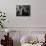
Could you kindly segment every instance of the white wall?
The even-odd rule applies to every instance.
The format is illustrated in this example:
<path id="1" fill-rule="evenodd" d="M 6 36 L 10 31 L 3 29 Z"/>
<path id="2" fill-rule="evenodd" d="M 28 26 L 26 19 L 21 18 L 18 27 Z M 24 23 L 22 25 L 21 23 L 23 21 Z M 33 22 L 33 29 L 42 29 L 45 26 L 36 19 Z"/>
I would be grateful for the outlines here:
<path id="1" fill-rule="evenodd" d="M 29 32 L 30 33 L 31 31 L 46 31 L 46 0 L 0 0 L 0 10 L 4 11 L 4 12 L 6 12 L 7 18 L 8 19 L 8 22 L 6 23 L 6 27 L 13 27 L 13 28 L 10 28 L 13 31 L 14 30 L 14 31 L 20 31 L 20 36 L 26 34 Z M 23 4 L 27 5 L 28 4 L 28 5 L 31 5 L 31 15 L 29 17 L 18 17 L 16 16 L 16 6 L 17 4 L 23 5 Z M 17 37 L 18 39 L 18 35 L 16 34 Z M 19 28 L 20 26 L 21 28 Z M 18 28 L 17 27 L 18 27 Z M 9 28 L 8 28 L 9 29 Z M 24 31 L 24 32 L 23 32 Z M 26 31 L 26 32 L 25 31 Z M 37 32 L 36 33 L 37 33 Z M 46 32 L 45 32 L 46 33 Z"/>
<path id="2" fill-rule="evenodd" d="M 46 0 L 0 0 L 0 10 L 5 11 L 7 16 L 8 21 L 6 25 L 8 27 L 46 27 Z M 23 4 L 27 5 L 27 4 L 31 5 L 31 16 L 27 17 L 17 17 L 16 14 L 16 5 L 18 4 L 23 5 Z"/>

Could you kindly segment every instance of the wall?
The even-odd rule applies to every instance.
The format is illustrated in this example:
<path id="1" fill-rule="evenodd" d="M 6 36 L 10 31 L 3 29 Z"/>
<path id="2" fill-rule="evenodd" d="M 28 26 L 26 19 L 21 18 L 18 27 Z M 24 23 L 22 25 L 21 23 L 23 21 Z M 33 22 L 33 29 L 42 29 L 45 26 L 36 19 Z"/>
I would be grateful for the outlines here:
<path id="1" fill-rule="evenodd" d="M 6 25 L 6 27 L 46 27 L 46 7 L 45 3 L 46 5 L 46 0 L 0 0 L 0 8 L 1 10 L 6 12 L 7 17 L 8 21 Z M 23 5 L 23 4 L 27 5 L 27 4 L 31 5 L 31 16 L 27 17 L 17 17 L 16 14 L 16 5 L 19 4 Z"/>
<path id="2" fill-rule="evenodd" d="M 22 31 L 22 32 L 19 32 L 23 34 L 22 35 L 25 34 L 25 33 L 23 33 L 23 31 L 27 31 L 26 32 L 27 35 L 28 31 L 30 32 L 31 31 L 46 31 L 46 0 L 0 0 L 0 10 L 4 11 L 4 13 L 5 11 L 7 16 L 8 22 L 5 23 L 5 26 L 8 27 L 9 30 L 9 28 L 13 30 L 12 31 L 14 30 L 15 31 Z M 31 5 L 31 16 L 27 17 L 17 17 L 16 14 L 16 5 L 18 4 L 22 4 L 20 5 L 25 4 L 26 5 L 27 4 Z M 17 34 L 16 33 L 16 35 L 17 35 Z M 45 33 L 46 33 L 46 32 L 45 32 Z"/>

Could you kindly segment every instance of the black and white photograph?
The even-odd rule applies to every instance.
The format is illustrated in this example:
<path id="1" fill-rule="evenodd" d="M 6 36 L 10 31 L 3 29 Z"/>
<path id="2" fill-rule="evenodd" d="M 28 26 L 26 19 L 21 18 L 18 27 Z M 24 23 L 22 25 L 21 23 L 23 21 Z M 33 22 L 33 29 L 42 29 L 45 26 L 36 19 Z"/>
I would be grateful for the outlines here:
<path id="1" fill-rule="evenodd" d="M 16 5 L 16 16 L 30 16 L 30 5 Z"/>

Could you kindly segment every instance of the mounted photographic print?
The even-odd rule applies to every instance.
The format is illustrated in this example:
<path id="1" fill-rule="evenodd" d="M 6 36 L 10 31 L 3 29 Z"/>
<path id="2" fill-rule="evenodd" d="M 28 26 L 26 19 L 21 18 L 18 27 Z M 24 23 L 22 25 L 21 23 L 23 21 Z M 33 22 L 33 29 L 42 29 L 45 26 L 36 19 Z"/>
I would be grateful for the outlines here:
<path id="1" fill-rule="evenodd" d="M 30 5 L 16 5 L 16 16 L 30 16 L 30 12 L 31 14 L 30 9 Z"/>

